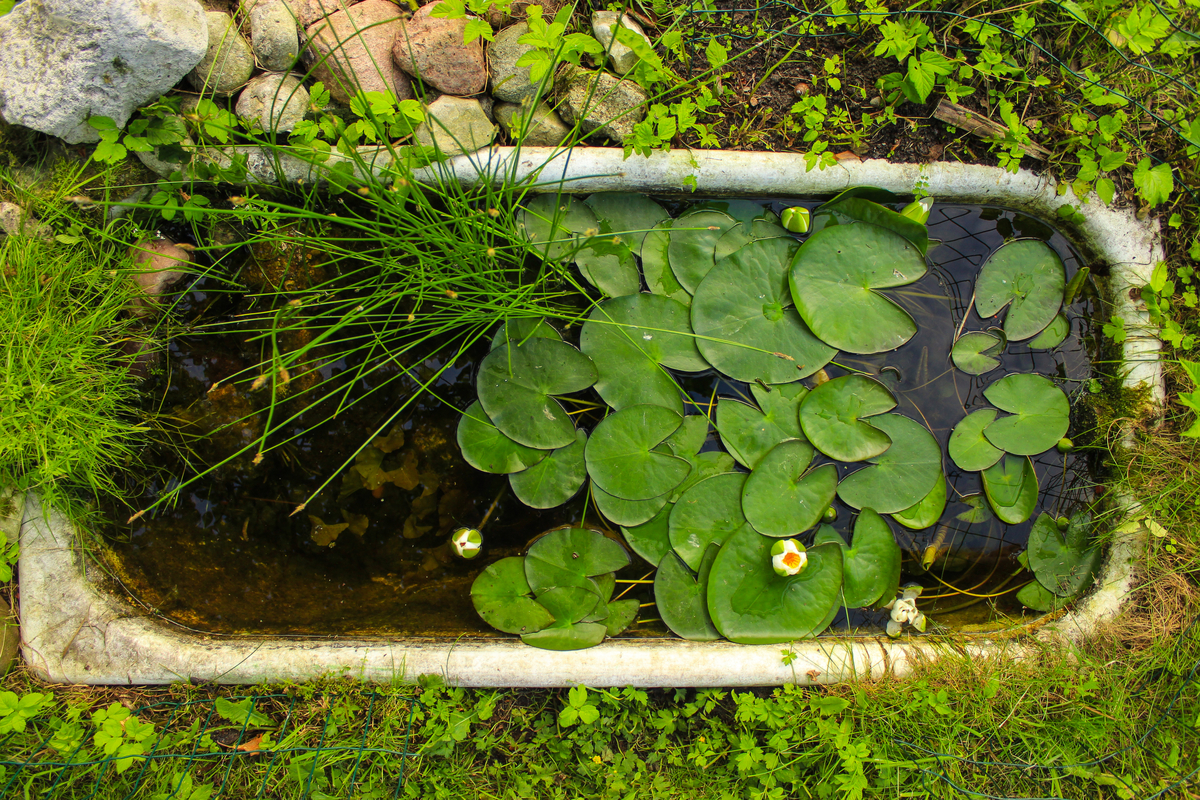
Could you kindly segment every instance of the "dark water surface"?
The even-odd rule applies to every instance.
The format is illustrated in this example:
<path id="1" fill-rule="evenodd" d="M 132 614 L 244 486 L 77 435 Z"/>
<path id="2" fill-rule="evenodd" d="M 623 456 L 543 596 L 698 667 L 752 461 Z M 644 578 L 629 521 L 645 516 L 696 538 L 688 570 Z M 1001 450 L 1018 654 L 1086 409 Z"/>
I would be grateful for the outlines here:
<path id="1" fill-rule="evenodd" d="M 111 568 L 133 597 L 152 611 L 192 628 L 219 633 L 364 634 L 419 636 L 497 635 L 478 618 L 468 593 L 477 572 L 493 560 L 522 553 L 531 538 L 552 526 L 579 522 L 584 496 L 550 512 L 527 509 L 506 490 L 508 478 L 478 472 L 460 460 L 455 440 L 458 412 L 474 399 L 474 364 L 485 352 L 480 346 L 472 359 L 449 366 L 433 385 L 436 394 L 454 409 L 429 396 L 403 412 L 385 438 L 380 469 L 398 478 L 377 486 L 339 473 L 302 512 L 292 512 L 393 415 L 416 380 L 436 373 L 443 361 L 376 370 L 368 379 L 353 380 L 358 363 L 326 363 L 315 373 L 328 380 L 342 378 L 358 405 L 274 452 L 256 465 L 245 455 L 191 486 L 178 506 L 108 530 Z M 931 238 L 942 242 L 929 250 L 930 271 L 919 283 L 888 293 L 915 316 L 918 336 L 894 352 L 866 357 L 841 354 L 836 363 L 878 374 L 898 395 L 898 411 L 925 423 L 945 449 L 952 427 L 972 409 L 987 406 L 982 390 L 1007 372 L 1037 372 L 1057 379 L 1073 401 L 1085 390 L 1097 341 L 1089 320 L 1098 317 L 1099 302 L 1090 286 L 1068 311 L 1072 334 L 1055 351 L 1032 351 L 1020 343 L 1008 345 L 1001 368 L 977 378 L 953 369 L 948 356 L 956 330 L 983 330 L 997 322 L 964 315 L 979 268 L 994 249 L 1013 236 L 1043 239 L 1063 257 L 1068 281 L 1083 264 L 1064 238 L 1045 223 L 1019 213 L 987 207 L 936 205 L 929 223 Z M 921 604 L 940 622 L 965 626 L 1020 612 L 1012 592 L 1031 577 L 1016 564 L 1034 518 L 1043 510 L 1069 514 L 1086 506 L 1097 493 L 1085 456 L 1050 452 L 1034 459 L 1041 492 L 1035 516 L 1020 526 L 957 520 L 969 507 L 962 499 L 982 492 L 978 473 L 960 473 L 948 457 L 944 458 L 951 499 L 939 525 L 916 533 L 890 522 L 905 553 L 904 579 L 921 583 L 935 602 Z M 184 436 L 198 427 L 239 420 L 255 409 L 241 384 L 216 385 L 261 360 L 260 345 L 234 334 L 177 337 L 171 344 L 164 374 L 151 380 L 155 406 L 177 421 Z M 194 440 L 193 466 L 215 463 L 261 433 L 253 421 L 241 421 L 208 440 Z M 492 504 L 482 556 L 470 563 L 450 557 L 446 543 L 451 530 L 479 524 Z M 688 376 L 680 382 L 698 404 L 708 405 L 713 395 L 748 397 L 747 386 L 712 375 Z M 186 299 L 194 314 L 220 312 L 203 280 Z M 877 629 L 885 617 L 878 613 L 857 612 L 833 625 Z M 332 547 L 317 545 L 312 536 L 349 520 L 362 532 L 342 529 Z M 662 635 L 666 629 L 652 621 L 634 625 L 629 635 Z M 836 527 L 849 539 L 853 511 L 840 505 Z M 151 481 L 139 501 L 148 506 L 168 484 Z M 928 545 L 938 544 L 939 557 L 928 572 L 919 563 Z M 296 424 L 334 415 L 328 400 Z M 618 577 L 643 578 L 652 568 L 638 561 Z M 181 475 L 181 465 L 167 456 L 159 466 L 164 476 Z M 637 586 L 632 596 L 652 601 L 651 586 Z M 589 512 L 587 525 L 603 529 L 604 523 Z M 721 448 L 714 431 L 704 449 Z M 833 378 L 847 371 L 831 364 L 826 370 Z M 108 509 L 113 519 L 127 516 L 125 509 Z M 840 465 L 843 476 L 860 465 Z M 772 203 L 777 212 L 794 201 Z"/>

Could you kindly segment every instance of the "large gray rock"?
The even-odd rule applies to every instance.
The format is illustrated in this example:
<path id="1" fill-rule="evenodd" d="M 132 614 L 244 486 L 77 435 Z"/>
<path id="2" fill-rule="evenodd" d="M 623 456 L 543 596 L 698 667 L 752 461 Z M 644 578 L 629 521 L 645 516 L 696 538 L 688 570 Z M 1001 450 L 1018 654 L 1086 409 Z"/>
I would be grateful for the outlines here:
<path id="1" fill-rule="evenodd" d="M 284 0 L 248 0 L 244 6 L 250 27 L 251 42 L 255 58 L 262 68 L 274 72 L 284 72 L 293 67 L 299 52 L 299 35 L 295 14 Z"/>
<path id="2" fill-rule="evenodd" d="M 529 32 L 529 25 L 524 22 L 519 22 L 501 30 L 487 48 L 487 52 L 493 95 L 496 99 L 513 103 L 519 103 L 536 95 L 539 86 L 531 81 L 529 67 L 518 67 L 516 63 L 522 56 L 537 48 L 518 42 L 519 38 Z"/>
<path id="3" fill-rule="evenodd" d="M 401 26 L 400 10 L 396 5 L 385 0 L 366 0 L 343 11 L 339 11 L 312 25 L 306 30 L 307 42 L 306 58 L 312 66 L 312 75 L 317 80 L 322 81 L 333 97 L 347 104 L 358 91 L 392 91 L 398 99 L 414 98 L 409 78 L 392 62 L 392 47 Z"/>
<path id="4" fill-rule="evenodd" d="M 494 108 L 495 117 L 500 126 L 515 144 L 519 141 L 523 146 L 542 146 L 553 147 L 561 145 L 571 130 L 546 103 L 540 103 L 530 111 L 527 104 L 499 103 Z"/>
<path id="5" fill-rule="evenodd" d="M 354 4 L 356 0 L 287 0 L 289 6 L 293 12 L 301 29 L 305 29 L 333 13 L 347 9 Z"/>
<path id="6" fill-rule="evenodd" d="M 32 0 L 19 4 L 0 20 L 0 118 L 61 138 L 70 143 L 95 142 L 100 137 L 85 121 L 92 116 L 108 116 L 122 128 L 136 108 L 155 100 L 173 87 L 205 54 L 209 41 L 203 8 L 194 0 Z"/>
<path id="7" fill-rule="evenodd" d="M 450 156 L 474 151 L 486 146 L 494 140 L 497 127 L 492 123 L 477 100 L 443 95 L 428 106 L 426 110 L 427 118 L 413 134 L 417 142 L 425 146 L 436 146 L 443 155 Z"/>
<path id="8" fill-rule="evenodd" d="M 425 83 L 446 94 L 464 96 L 477 94 L 483 90 L 488 80 L 482 37 L 464 45 L 464 34 L 469 20 L 433 17 L 431 12 L 441 4 L 440 0 L 421 7 L 408 22 L 402 23 L 393 48 L 395 63 L 408 74 L 418 77 Z"/>
<path id="9" fill-rule="evenodd" d="M 53 235 L 52 229 L 17 204 L 9 202 L 0 202 L 0 230 L 6 235 L 48 239 Z"/>
<path id="10" fill-rule="evenodd" d="M 291 132 L 304 118 L 309 106 L 310 96 L 297 76 L 284 73 L 266 73 L 250 81 L 240 95 L 236 105 L 237 114 L 244 119 L 252 121 L 266 131 Z"/>
<path id="11" fill-rule="evenodd" d="M 189 82 L 199 91 L 220 96 L 230 95 L 249 80 L 255 65 L 253 52 L 249 44 L 241 34 L 229 13 L 209 11 L 205 14 L 208 28 L 208 43 L 207 50 L 202 59 L 188 75 Z"/>
<path id="12" fill-rule="evenodd" d="M 591 22 L 594 35 L 608 53 L 608 63 L 618 74 L 625 75 L 639 62 L 639 57 L 629 46 L 614 40 L 614 26 L 618 24 L 634 32 L 644 40 L 647 46 L 651 44 L 640 25 L 626 13 L 604 10 L 593 11 Z"/>
<path id="13" fill-rule="evenodd" d="M 632 133 L 635 124 L 644 119 L 647 97 L 642 88 L 632 81 L 619 79 L 607 73 L 587 70 L 568 64 L 559 70 L 555 79 L 555 92 L 560 102 L 557 110 L 568 125 L 578 124 L 585 135 L 599 135 L 618 143 Z"/>

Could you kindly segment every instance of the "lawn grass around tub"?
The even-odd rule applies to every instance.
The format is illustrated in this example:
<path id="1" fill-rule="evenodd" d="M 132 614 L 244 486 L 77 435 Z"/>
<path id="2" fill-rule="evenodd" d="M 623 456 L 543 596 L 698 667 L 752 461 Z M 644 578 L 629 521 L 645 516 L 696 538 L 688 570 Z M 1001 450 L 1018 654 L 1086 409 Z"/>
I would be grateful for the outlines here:
<path id="1" fill-rule="evenodd" d="M 1122 395 L 1095 399 L 1096 431 L 1118 482 L 1142 504 L 1153 534 L 1137 566 L 1139 584 L 1120 618 L 1069 649 L 1049 649 L 1021 663 L 946 657 L 905 679 L 819 689 L 494 691 L 317 682 L 300 686 L 116 688 L 42 686 L 19 669 L 2 680 L 0 699 L 0 786 L 9 797 L 349 797 L 428 797 L 1113 797 L 1193 796 L 1200 762 L 1200 628 L 1196 573 L 1200 542 L 1198 440 L 1184 436 L 1195 420 L 1193 380 L 1179 361 L 1200 361 L 1194 287 L 1197 176 L 1195 59 L 1185 34 L 1197 24 L 1192 5 L 1087 2 L 936 7 L 927 15 L 838 4 L 808 9 L 773 2 L 722 14 L 699 14 L 679 45 L 696 80 L 687 92 L 705 104 L 704 86 L 717 101 L 690 126 L 683 95 L 660 94 L 663 106 L 630 149 L 661 147 L 672 123 L 688 145 L 811 151 L 815 168 L 833 168 L 846 152 L 914 161 L 936 157 L 1008 164 L 1034 142 L 1049 150 L 1048 171 L 1063 182 L 1065 218 L 1092 187 L 1142 208 L 1162 224 L 1169 268 L 1153 297 L 1166 300 L 1168 402 L 1161 415 L 1140 415 Z M 931 117 L 940 95 L 1001 122 L 1006 130 L 992 142 L 950 129 Z M 40 254 L 9 241 L 5 254 L 22 253 L 24 281 L 2 300 L 33 297 Z M 236 724 L 244 702 L 216 703 L 257 694 L 254 728 Z M 86 282 L 101 279 L 83 259 L 54 260 Z M 94 253 L 87 244 L 58 245 L 54 252 Z M 255 751 L 236 749 L 264 731 Z"/>

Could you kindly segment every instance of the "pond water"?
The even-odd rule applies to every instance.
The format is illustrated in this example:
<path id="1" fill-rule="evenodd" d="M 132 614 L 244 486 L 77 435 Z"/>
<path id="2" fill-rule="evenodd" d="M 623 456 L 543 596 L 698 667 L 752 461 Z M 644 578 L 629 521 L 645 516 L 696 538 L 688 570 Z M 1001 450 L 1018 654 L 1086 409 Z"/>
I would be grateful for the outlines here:
<path id="1" fill-rule="evenodd" d="M 446 368 L 433 384 L 435 393 L 410 406 L 378 443 L 383 459 L 374 463 L 396 479 L 378 484 L 339 474 L 299 514 L 293 511 L 394 414 L 415 382 L 436 374 L 445 361 L 379 367 L 366 379 L 353 380 L 359 364 L 337 361 L 321 365 L 315 374 L 342 383 L 357 402 L 353 413 L 334 415 L 333 399 L 303 413 L 295 422 L 296 433 L 327 415 L 334 418 L 267 455 L 260 465 L 243 455 L 187 488 L 175 508 L 160 508 L 131 524 L 112 523 L 106 530 L 108 567 L 121 587 L 151 612 L 194 629 L 212 632 L 307 635 L 498 636 L 475 613 L 468 591 L 479 570 L 501 557 L 521 554 L 532 537 L 554 526 L 580 522 L 585 496 L 546 512 L 527 508 L 508 492 L 507 476 L 484 474 L 463 463 L 454 439 L 459 415 L 475 398 L 475 366 L 487 351 L 483 342 L 469 356 Z M 1045 223 L 1017 212 L 987 207 L 936 205 L 929 220 L 931 270 L 919 282 L 888 293 L 917 319 L 919 334 L 896 351 L 867 357 L 842 354 L 826 370 L 831 378 L 855 369 L 878 375 L 897 395 L 897 411 L 927 425 L 945 450 L 951 429 L 967 412 L 987 405 L 982 389 L 1007 372 L 1035 372 L 1056 378 L 1073 402 L 1086 388 L 1098 342 L 1089 320 L 1098 317 L 1099 301 L 1091 284 L 1067 311 L 1071 332 L 1060 348 L 1037 352 L 1018 342 L 1007 347 L 1001 369 L 977 378 L 952 368 L 948 355 L 957 330 L 985 330 L 989 324 L 972 313 L 964 319 L 979 266 L 1009 237 L 1045 240 L 1063 259 L 1068 281 L 1084 264 L 1062 236 Z M 1099 490 L 1086 455 L 1051 451 L 1033 459 L 1040 488 L 1038 507 L 1028 523 L 1006 526 L 994 519 L 973 523 L 971 498 L 982 491 L 978 472 L 961 472 L 948 457 L 944 461 L 951 497 L 939 524 L 917 533 L 891 524 L 904 553 L 904 579 L 926 586 L 922 608 L 938 622 L 962 626 L 1021 612 L 1012 591 L 1030 578 L 1016 562 L 1038 513 L 1070 514 L 1090 504 Z M 236 332 L 176 337 L 161 369 L 146 382 L 146 396 L 194 450 L 191 463 L 215 464 L 262 431 L 247 417 L 255 408 L 241 384 L 220 383 L 260 361 L 260 346 Z M 241 305 L 202 278 L 181 303 L 184 316 L 207 319 L 234 315 Z M 707 407 L 715 396 L 750 398 L 747 386 L 711 373 L 678 377 L 697 405 Z M 164 450 L 135 505 L 148 506 L 188 468 Z M 484 556 L 469 562 L 453 557 L 446 544 L 451 531 L 486 520 Z M 850 628 L 879 631 L 886 615 L 855 610 L 834 622 L 831 633 Z M 625 637 L 670 635 L 649 606 Z M 853 511 L 839 502 L 836 527 L 849 540 Z M 653 568 L 637 558 L 618 578 L 645 578 Z M 215 422 L 235 423 L 208 440 L 194 435 Z M 630 595 L 652 603 L 651 586 L 636 585 Z M 589 509 L 585 524 L 600 530 L 611 527 Z M 920 563 L 930 544 L 938 554 L 928 571 Z M 778 212 L 797 201 L 760 200 Z M 108 508 L 112 520 L 128 516 L 125 508 Z M 659 199 L 674 210 L 687 207 L 676 199 Z M 714 431 L 703 449 L 721 449 Z M 842 476 L 862 465 L 837 465 Z M 316 543 L 336 533 L 332 546 Z M 578 329 L 565 335 L 577 343 Z"/>

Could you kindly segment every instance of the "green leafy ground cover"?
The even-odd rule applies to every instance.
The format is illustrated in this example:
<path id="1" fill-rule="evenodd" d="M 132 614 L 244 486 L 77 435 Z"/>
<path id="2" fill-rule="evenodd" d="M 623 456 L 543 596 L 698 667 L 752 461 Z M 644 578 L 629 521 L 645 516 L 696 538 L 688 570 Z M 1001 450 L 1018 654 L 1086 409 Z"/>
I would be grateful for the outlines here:
<path id="1" fill-rule="evenodd" d="M 19 670 L 6 677 L 0 699 L 0 783 L 12 796 L 89 797 L 331 797 L 358 796 L 709 797 L 1188 797 L 1199 764 L 1200 694 L 1194 681 L 1200 650 L 1194 620 L 1200 612 L 1195 576 L 1200 532 L 1200 475 L 1196 467 L 1200 380 L 1195 291 L 1197 158 L 1200 148 L 1194 4 L 1096 1 L 1006 5 L 927 4 L 910 10 L 836 2 L 812 9 L 772 2 L 728 13 L 662 4 L 639 9 L 659 21 L 658 56 L 640 76 L 655 89 L 655 105 L 625 146 L 638 154 L 669 145 L 802 150 L 815 168 L 834 168 L 839 158 L 886 156 L 915 163 L 937 158 L 1041 168 L 1064 181 L 1062 218 L 1069 222 L 1083 201 L 1128 204 L 1163 224 L 1168 258 L 1142 293 L 1166 344 L 1169 401 L 1161 416 L 1138 415 L 1132 398 L 1112 393 L 1093 402 L 1098 444 L 1144 509 L 1152 535 L 1139 571 L 1141 581 L 1122 618 L 1069 653 L 1054 648 L 1022 663 L 969 662 L 950 656 L 909 679 L 826 689 L 473 691 L 432 686 L 378 689 L 331 684 L 282 687 L 282 697 L 263 697 L 253 718 L 237 690 L 187 687 L 112 690 L 44 687 Z M 942 96 L 1003 124 L 1004 132 L 989 142 L 932 120 L 935 101 Z M 181 183 L 163 182 L 150 203 L 188 223 L 203 220 L 210 197 Z M 45 214 L 52 198 L 42 197 L 35 206 L 60 236 L 78 236 L 79 214 Z M 462 290 L 453 277 L 433 270 L 419 274 L 429 297 Z M 106 133 L 102 156 L 115 156 L 115 145 L 141 147 L 144 130 Z M 40 144 L 7 127 L 0 131 L 7 160 Z M 197 116 L 217 139 L 230 124 L 217 106 L 200 106 Z M 457 253 L 451 236 L 429 251 L 404 253 L 425 264 Z M 85 461 L 67 485 L 92 486 L 108 472 Z M 14 386 L 12 330 L 6 329 L 5 387 Z M 48 466 L 24 456 L 1 466 L 11 471 Z M 471 228 L 479 218 L 464 211 L 438 219 Z M 402 128 L 407 109 L 372 109 Z M 1116 319 L 1104 327 L 1114 344 L 1129 334 Z M 1025 155 L 1035 142 L 1051 153 L 1043 165 Z M 93 342 L 94 329 L 84 324 L 76 341 Z M 1134 433 L 1132 449 L 1119 444 L 1126 429 Z M 492 322 L 494 310 L 481 303 L 480 318 Z M 260 734 L 256 748 L 235 749 Z M 13 296 L 33 293 L 27 281 Z M 370 125 L 351 132 L 367 139 Z"/>

